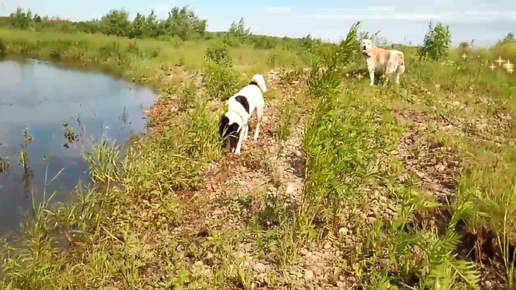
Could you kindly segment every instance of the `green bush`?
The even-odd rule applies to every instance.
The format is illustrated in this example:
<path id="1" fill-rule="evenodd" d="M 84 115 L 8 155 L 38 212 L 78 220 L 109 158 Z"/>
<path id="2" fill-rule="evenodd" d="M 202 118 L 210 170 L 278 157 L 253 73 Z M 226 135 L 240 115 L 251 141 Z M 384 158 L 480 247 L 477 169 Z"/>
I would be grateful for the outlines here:
<path id="1" fill-rule="evenodd" d="M 215 44 L 214 46 L 207 48 L 205 55 L 205 59 L 209 61 L 211 61 L 219 65 L 224 64 L 231 64 L 232 62 L 231 58 L 229 55 L 229 51 L 225 43 L 222 44 Z"/>
<path id="2" fill-rule="evenodd" d="M 219 44 L 206 49 L 205 58 L 206 62 L 203 69 L 204 75 L 204 83 L 209 92 L 211 98 L 215 98 L 224 101 L 246 84 L 244 79 L 243 81 L 240 73 L 234 69 L 232 60 L 229 54 L 228 47 L 224 44 Z"/>
<path id="3" fill-rule="evenodd" d="M 419 49 L 418 54 L 421 59 L 430 59 L 436 61 L 440 60 L 444 57 L 447 56 L 450 43 L 451 43 L 451 34 L 449 30 L 449 26 L 445 26 L 439 22 L 434 28 L 430 22 L 428 32 L 425 36 L 423 46 Z"/>

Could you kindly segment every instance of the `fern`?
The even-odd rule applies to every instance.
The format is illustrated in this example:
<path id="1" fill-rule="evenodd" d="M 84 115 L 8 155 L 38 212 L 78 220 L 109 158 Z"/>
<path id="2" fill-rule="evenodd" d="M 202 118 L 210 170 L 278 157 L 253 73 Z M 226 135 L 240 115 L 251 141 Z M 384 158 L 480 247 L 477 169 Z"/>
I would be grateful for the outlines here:
<path id="1" fill-rule="evenodd" d="M 451 289 L 458 276 L 472 289 L 479 289 L 478 284 L 480 276 L 474 267 L 473 263 L 457 259 L 456 254 L 453 254 L 460 242 L 460 236 L 454 231 L 455 227 L 450 226 L 445 236 L 442 239 L 434 235 L 431 240 L 432 242 L 426 254 L 426 269 L 428 274 L 424 278 L 424 285 L 433 289 Z M 452 217 L 452 221 L 456 221 L 460 218 L 456 217 L 467 212 L 460 212 Z"/>

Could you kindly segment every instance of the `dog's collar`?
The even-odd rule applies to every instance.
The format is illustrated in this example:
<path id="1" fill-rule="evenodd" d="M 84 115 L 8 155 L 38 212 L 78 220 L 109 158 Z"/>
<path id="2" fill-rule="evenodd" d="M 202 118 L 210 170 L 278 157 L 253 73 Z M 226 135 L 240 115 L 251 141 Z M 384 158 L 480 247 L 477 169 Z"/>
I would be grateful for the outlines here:
<path id="1" fill-rule="evenodd" d="M 245 122 L 244 118 L 238 111 L 230 110 L 226 113 L 230 113 L 238 115 L 242 121 L 242 126 Z M 242 127 L 241 125 L 240 127 Z"/>
<path id="2" fill-rule="evenodd" d="M 248 84 L 250 85 L 253 85 L 258 86 L 258 83 L 254 81 L 252 81 Z"/>

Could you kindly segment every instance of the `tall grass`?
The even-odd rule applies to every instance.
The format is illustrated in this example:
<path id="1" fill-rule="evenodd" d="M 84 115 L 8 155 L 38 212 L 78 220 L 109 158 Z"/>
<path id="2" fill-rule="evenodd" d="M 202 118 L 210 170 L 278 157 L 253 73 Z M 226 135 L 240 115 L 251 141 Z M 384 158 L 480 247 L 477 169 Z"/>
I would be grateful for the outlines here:
<path id="1" fill-rule="evenodd" d="M 402 87 L 370 88 L 365 81 L 344 75 L 364 68 L 357 49 L 358 23 L 340 44 L 333 45 L 306 38 L 302 51 L 276 48 L 257 49 L 251 44 L 231 45 L 231 40 L 185 41 L 132 40 L 99 34 L 38 32 L 5 29 L 0 32 L 8 53 L 101 65 L 133 81 L 152 84 L 163 93 L 153 117 L 160 129 L 123 148 L 102 140 L 90 151 L 83 154 L 96 185 L 85 192 L 78 190 L 76 202 L 51 208 L 46 204 L 34 205 L 34 215 L 22 236 L 22 245 L 5 243 L 0 286 L 4 289 L 141 289 L 152 288 L 205 289 L 254 289 L 266 274 L 268 288 L 295 287 L 289 279 L 292 266 L 300 266 L 308 251 L 336 253 L 322 270 L 328 276 L 316 286 L 343 287 L 342 280 L 354 282 L 348 289 L 486 289 L 485 277 L 503 277 L 503 281 L 488 280 L 492 285 L 514 288 L 513 250 L 515 229 L 514 182 L 516 176 L 513 121 L 516 115 L 513 97 L 514 77 L 498 67 L 493 73 L 486 66 L 498 58 L 516 57 L 516 44 L 504 43 L 487 50 L 468 51 L 468 60 L 461 60 L 462 49 L 451 49 L 435 59 L 418 59 L 417 49 L 405 47 L 408 71 L 401 79 Z M 217 131 L 224 100 L 257 72 L 265 73 L 275 66 L 286 66 L 292 71 L 281 77 L 284 87 L 273 88 L 266 97 L 273 126 L 266 146 L 248 149 L 242 158 L 225 157 Z M 302 126 L 299 158 L 304 158 L 300 205 L 289 204 L 278 194 L 293 181 L 284 179 L 282 152 L 291 149 L 294 132 Z M 428 181 L 437 182 L 454 179 L 443 200 L 435 188 L 428 188 Z M 245 254 L 273 265 L 264 271 L 256 261 L 252 268 L 240 249 L 252 244 Z M 486 241 L 491 241 L 492 256 L 487 256 Z M 212 199 L 215 192 L 227 199 Z M 248 37 L 235 27 L 239 38 Z M 298 68 L 310 66 L 306 75 Z M 263 183 L 250 190 L 253 183 Z"/>

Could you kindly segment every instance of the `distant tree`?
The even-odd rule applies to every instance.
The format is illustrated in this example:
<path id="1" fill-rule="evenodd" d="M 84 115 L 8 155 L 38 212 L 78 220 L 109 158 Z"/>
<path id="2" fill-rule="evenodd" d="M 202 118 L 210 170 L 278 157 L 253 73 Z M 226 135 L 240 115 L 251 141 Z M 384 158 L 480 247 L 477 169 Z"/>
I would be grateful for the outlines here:
<path id="1" fill-rule="evenodd" d="M 251 35 L 250 28 L 246 29 L 244 19 L 240 18 L 238 25 L 234 20 L 232 23 L 227 34 L 238 39 L 244 41 L 250 37 Z"/>
<path id="2" fill-rule="evenodd" d="M 26 12 L 21 8 L 17 8 L 15 12 L 10 14 L 10 21 L 12 26 L 19 29 L 27 29 L 30 27 L 33 20 L 32 18 L 32 14 L 30 9 Z"/>
<path id="3" fill-rule="evenodd" d="M 130 30 L 131 24 L 130 20 L 128 19 L 129 15 L 127 11 L 123 10 L 111 10 L 109 13 L 102 17 L 100 21 L 101 31 L 106 34 L 120 36 L 128 36 Z"/>
<path id="4" fill-rule="evenodd" d="M 127 36 L 130 38 L 142 38 L 145 36 L 146 32 L 146 17 L 139 13 L 137 13 L 137 15 L 130 25 L 130 30 Z"/>
<path id="5" fill-rule="evenodd" d="M 515 42 L 515 39 L 513 33 L 508 33 L 503 40 L 504 43 L 511 42 Z"/>
<path id="6" fill-rule="evenodd" d="M 145 36 L 153 38 L 165 34 L 165 30 L 160 30 L 159 22 L 156 15 L 155 14 L 154 10 L 151 10 L 151 13 L 146 17 L 146 21 L 145 25 L 146 31 Z"/>
<path id="7" fill-rule="evenodd" d="M 178 36 L 184 40 L 195 38 L 201 36 L 205 34 L 207 25 L 207 21 L 199 18 L 193 11 L 188 8 L 188 6 L 181 7 L 183 8 L 175 7 L 168 13 L 168 18 L 161 23 L 162 28 L 171 36 Z"/>

